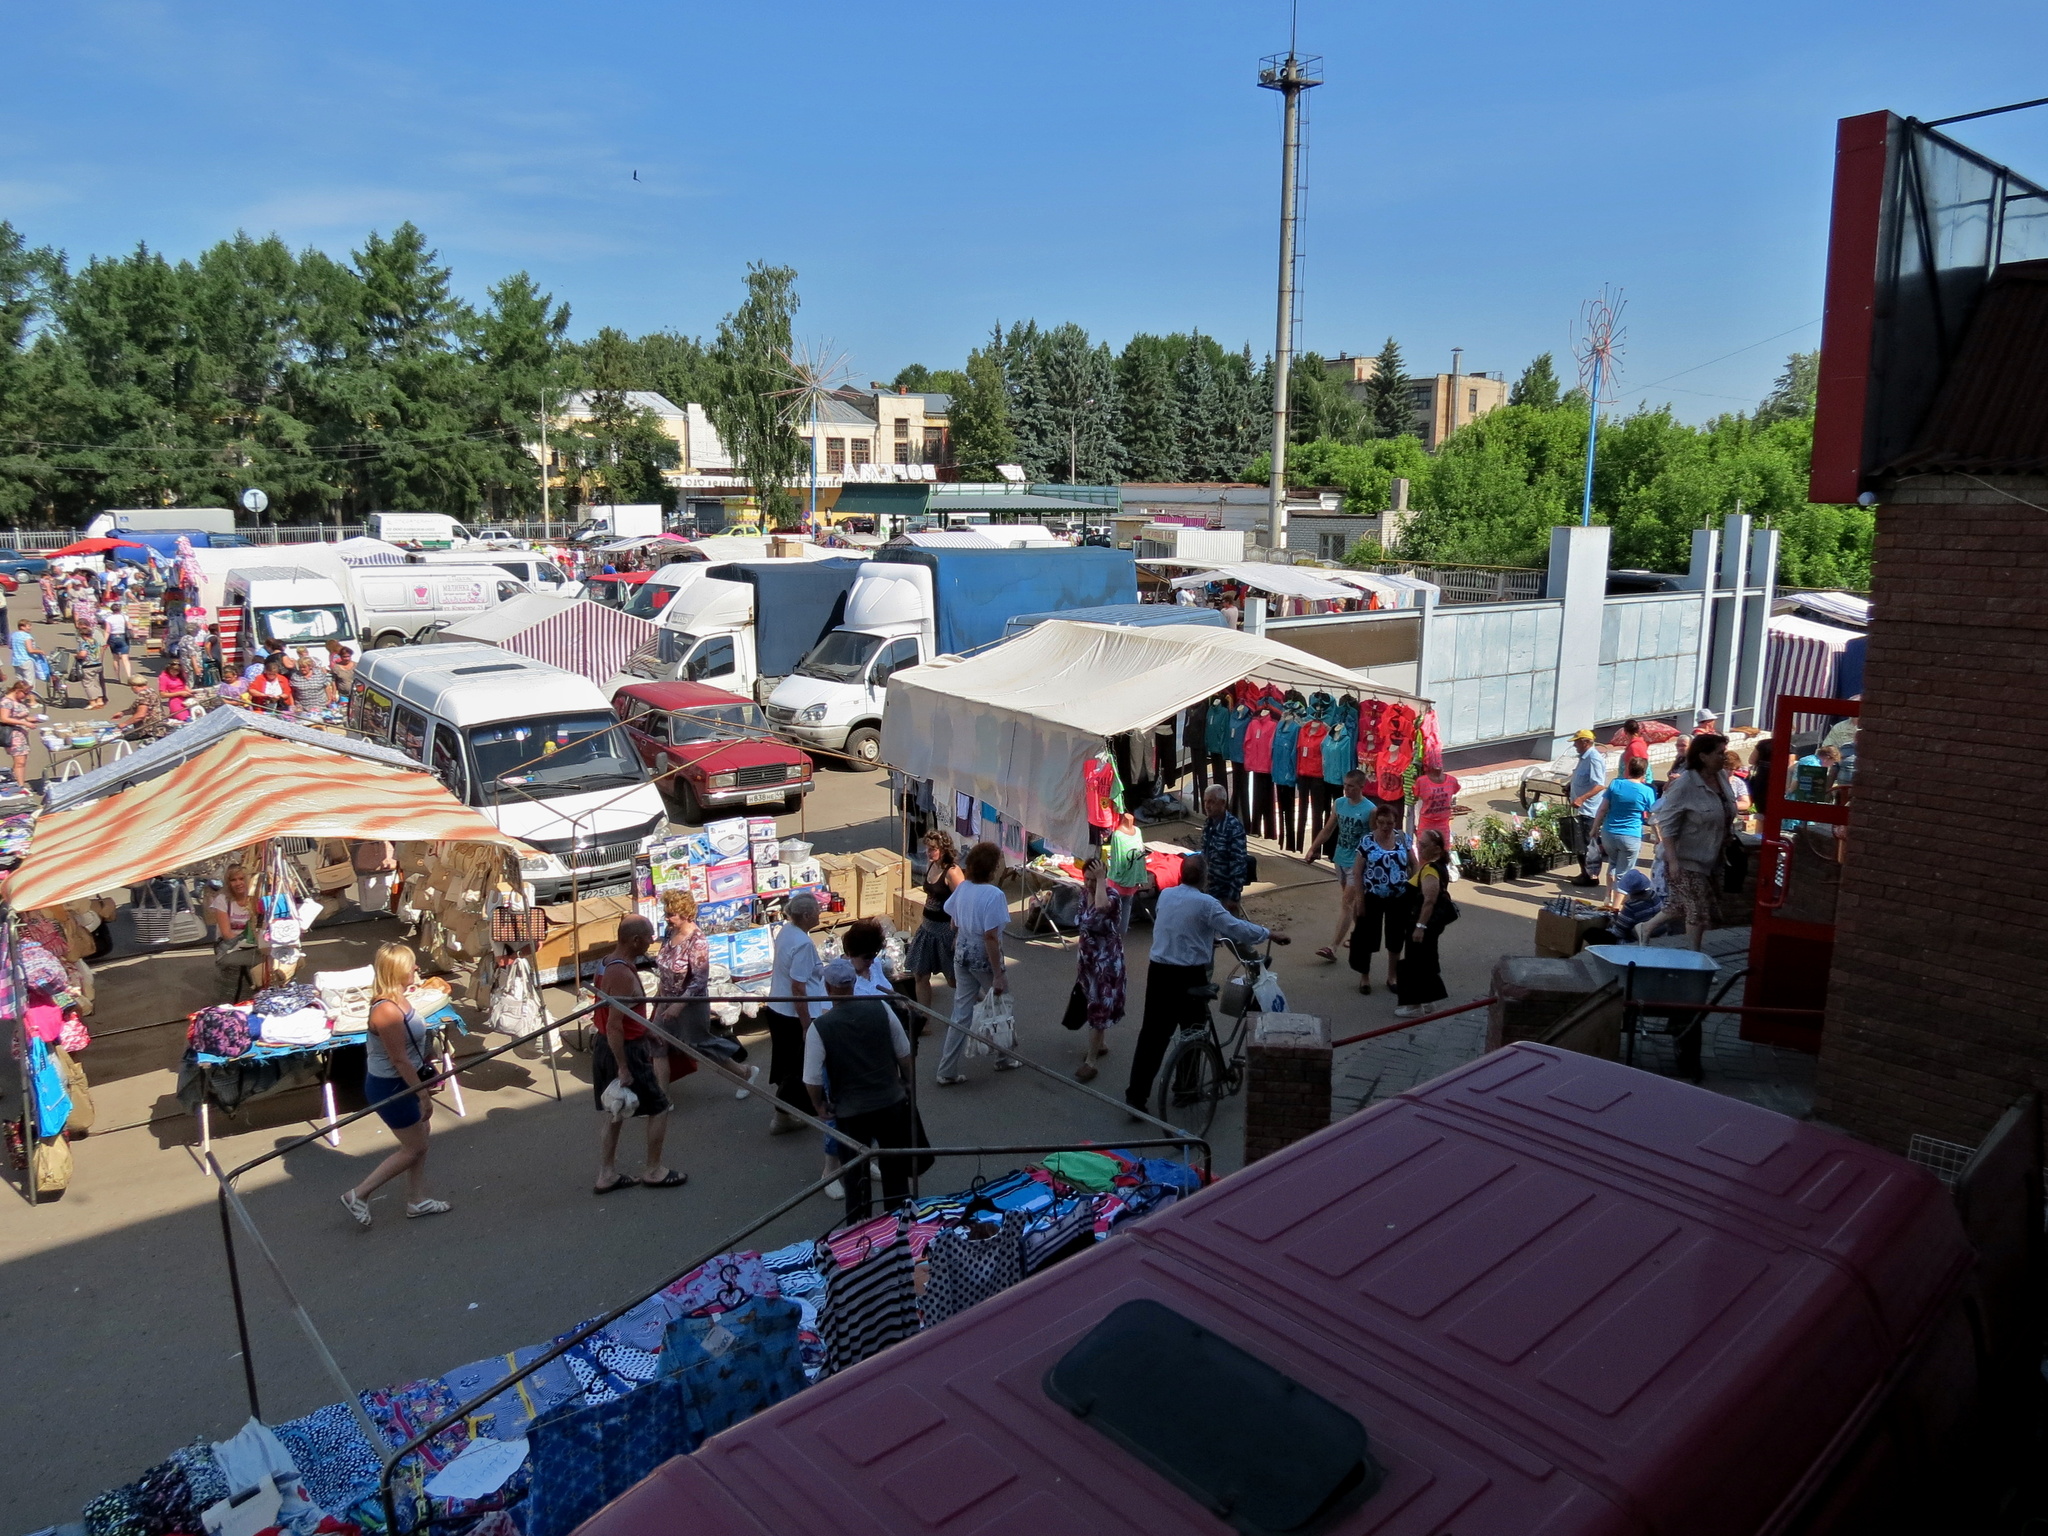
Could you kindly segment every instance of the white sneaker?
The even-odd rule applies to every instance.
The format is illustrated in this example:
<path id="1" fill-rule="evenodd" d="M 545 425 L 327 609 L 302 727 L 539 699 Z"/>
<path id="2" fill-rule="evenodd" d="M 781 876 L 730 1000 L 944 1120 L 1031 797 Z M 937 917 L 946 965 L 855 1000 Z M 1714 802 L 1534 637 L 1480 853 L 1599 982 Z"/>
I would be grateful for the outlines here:
<path id="1" fill-rule="evenodd" d="M 759 1080 L 762 1068 L 758 1065 L 752 1065 L 747 1068 L 748 1081 L 750 1085 Z M 742 1101 L 750 1096 L 751 1087 L 743 1087 L 735 1091 L 734 1098 Z"/>
<path id="2" fill-rule="evenodd" d="M 842 1181 L 835 1179 L 826 1185 L 824 1191 L 830 1199 L 842 1202 L 845 1198 L 845 1192 Z"/>

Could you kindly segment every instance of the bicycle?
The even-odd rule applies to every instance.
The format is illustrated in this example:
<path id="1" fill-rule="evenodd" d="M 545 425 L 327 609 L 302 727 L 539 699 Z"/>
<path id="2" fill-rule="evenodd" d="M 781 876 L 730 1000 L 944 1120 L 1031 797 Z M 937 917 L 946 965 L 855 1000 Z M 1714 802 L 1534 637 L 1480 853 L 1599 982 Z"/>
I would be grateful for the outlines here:
<path id="1" fill-rule="evenodd" d="M 1270 935 L 1263 955 L 1256 947 L 1225 940 L 1239 964 L 1223 987 L 1212 983 L 1188 989 L 1190 998 L 1203 1004 L 1201 1020 L 1180 1027 L 1164 1058 L 1157 1081 L 1155 1118 L 1205 1138 L 1221 1098 L 1240 1092 L 1244 1084 L 1245 1050 L 1250 1017 L 1261 1010 L 1254 991 L 1258 979 L 1271 964 L 1271 945 L 1290 942 L 1284 935 Z M 1218 1034 L 1215 1018 L 1208 1004 L 1219 999 L 1223 1013 L 1237 1020 L 1226 1039 Z"/>

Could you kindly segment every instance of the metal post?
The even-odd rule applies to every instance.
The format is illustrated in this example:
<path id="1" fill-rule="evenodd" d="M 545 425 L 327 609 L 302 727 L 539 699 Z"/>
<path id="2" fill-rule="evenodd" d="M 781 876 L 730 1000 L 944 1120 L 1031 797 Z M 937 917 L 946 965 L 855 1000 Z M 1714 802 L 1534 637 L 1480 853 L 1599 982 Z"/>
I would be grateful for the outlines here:
<path id="1" fill-rule="evenodd" d="M 1462 347 L 1453 347 L 1453 366 L 1451 370 L 1445 434 L 1445 440 L 1454 433 L 1457 427 L 1458 399 L 1461 379 L 1461 365 Z"/>
<path id="2" fill-rule="evenodd" d="M 240 1281 L 226 1186 L 222 1184 L 217 1193 L 224 1247 L 244 1371 L 251 1419 L 262 1419 L 243 1294 Z"/>
<path id="3" fill-rule="evenodd" d="M 543 543 L 552 543 L 549 474 L 549 452 L 547 442 L 547 411 L 545 397 L 543 395 L 539 414 L 541 454 L 540 477 L 542 504 Z"/>
<path id="4" fill-rule="evenodd" d="M 1284 98 L 1283 154 L 1278 289 L 1273 391 L 1273 422 L 1269 492 L 1268 547 L 1277 550 L 1286 547 L 1286 453 L 1289 424 L 1289 393 L 1294 315 L 1300 95 L 1321 82 L 1318 58 L 1300 58 L 1291 47 L 1284 59 L 1274 56 L 1262 62 L 1259 87 L 1281 92 Z"/>
<path id="5" fill-rule="evenodd" d="M 1589 426 L 1582 506 L 1582 526 L 1590 527 L 1599 393 L 1601 382 L 1602 357 L 1596 351 L 1592 367 L 1592 385 L 1589 396 Z"/>

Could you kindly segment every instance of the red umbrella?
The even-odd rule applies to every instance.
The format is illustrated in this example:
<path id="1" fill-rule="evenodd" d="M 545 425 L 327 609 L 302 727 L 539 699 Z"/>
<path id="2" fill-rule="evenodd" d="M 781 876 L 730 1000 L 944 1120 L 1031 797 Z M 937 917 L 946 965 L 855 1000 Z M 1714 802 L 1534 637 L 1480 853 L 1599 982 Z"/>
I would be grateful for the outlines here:
<path id="1" fill-rule="evenodd" d="M 83 539 L 61 549 L 52 552 L 47 558 L 82 555 L 103 554 L 117 548 L 144 549 L 149 547 L 138 543 L 102 537 Z"/>

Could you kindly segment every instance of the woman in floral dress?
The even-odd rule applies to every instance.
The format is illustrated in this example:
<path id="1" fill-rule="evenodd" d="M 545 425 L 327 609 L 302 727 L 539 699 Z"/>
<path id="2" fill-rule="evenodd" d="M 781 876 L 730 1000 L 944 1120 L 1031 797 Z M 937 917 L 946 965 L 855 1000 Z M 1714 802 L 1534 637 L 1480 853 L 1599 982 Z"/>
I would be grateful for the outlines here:
<path id="1" fill-rule="evenodd" d="M 1125 1016 L 1127 980 L 1121 908 L 1129 898 L 1118 894 L 1108 883 L 1104 861 L 1099 857 L 1089 863 L 1089 899 L 1079 915 L 1078 986 L 1084 1002 L 1087 1037 L 1084 1058 L 1075 1075 L 1084 1082 L 1097 1075 L 1096 1058 L 1108 1054 L 1107 1030 Z"/>

